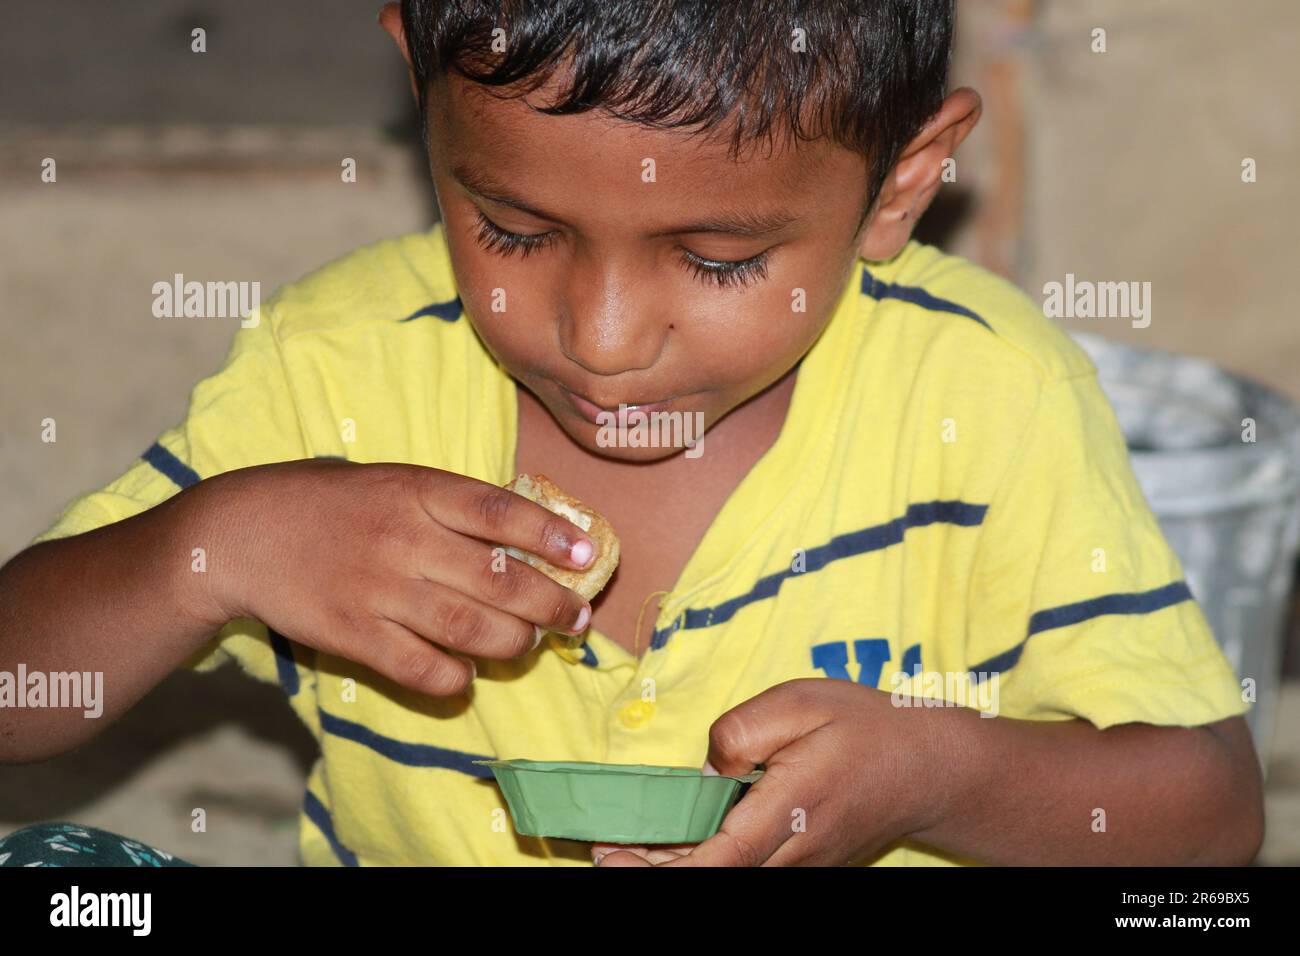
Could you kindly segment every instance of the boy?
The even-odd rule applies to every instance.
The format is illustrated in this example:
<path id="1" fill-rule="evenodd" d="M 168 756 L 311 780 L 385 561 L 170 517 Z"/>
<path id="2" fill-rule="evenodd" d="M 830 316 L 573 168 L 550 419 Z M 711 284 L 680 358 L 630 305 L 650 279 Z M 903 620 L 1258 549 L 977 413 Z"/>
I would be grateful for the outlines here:
<path id="1" fill-rule="evenodd" d="M 727 4 L 602 0 L 490 3 L 409 0 L 380 14 L 411 68 L 442 219 L 436 230 L 363 248 L 280 292 L 236 338 L 225 368 L 196 387 L 188 416 L 112 486 L 81 499 L 0 574 L 2 664 L 104 672 L 110 721 L 181 663 L 204 671 L 232 658 L 255 677 L 278 682 L 323 749 L 305 793 L 300 845 L 306 863 L 884 864 L 1247 863 L 1262 840 L 1261 782 L 1238 687 L 1132 477 L 1120 432 L 1084 355 L 1017 290 L 967 263 L 910 241 L 910 230 L 939 188 L 941 168 L 978 121 L 980 101 L 969 89 L 945 95 L 953 15 L 949 0 Z M 474 760 L 493 757 L 694 765 L 730 775 L 767 768 L 713 838 L 698 846 L 619 849 L 515 836 L 498 790 Z M 511 545 L 577 569 L 594 559 L 581 530 L 498 487 L 518 473 L 541 473 L 609 519 L 622 540 L 622 565 L 594 606 L 494 548 Z M 87 740 L 98 727 L 51 710 L 2 714 L 5 759 L 43 760 Z M 627 441 L 627 406 L 703 421 L 703 449 L 648 447 Z M 587 633 L 575 653 L 541 632 Z M 976 706 L 922 706 L 961 696 Z"/>

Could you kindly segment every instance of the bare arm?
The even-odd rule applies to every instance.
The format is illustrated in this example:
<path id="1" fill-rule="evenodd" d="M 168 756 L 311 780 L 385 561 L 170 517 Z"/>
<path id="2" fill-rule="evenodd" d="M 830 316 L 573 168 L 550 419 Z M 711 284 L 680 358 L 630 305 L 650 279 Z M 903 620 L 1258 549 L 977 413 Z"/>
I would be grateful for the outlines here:
<path id="1" fill-rule="evenodd" d="M 952 759 L 964 772 L 943 774 L 961 790 L 945 803 L 950 808 L 936 824 L 913 835 L 918 841 L 996 865 L 1245 865 L 1255 857 L 1263 837 L 1262 783 L 1259 765 L 1245 720 L 1241 716 L 1194 728 L 1128 724 L 1100 730 L 1085 721 L 1044 722 L 981 718 L 972 711 L 958 709 L 938 713 Z M 1105 832 L 1096 831 L 1097 810 L 1104 811 Z"/>
<path id="2" fill-rule="evenodd" d="M 253 617 L 297 642 L 358 662 L 403 687 L 435 696 L 462 694 L 476 673 L 472 658 L 510 659 L 533 651 L 545 630 L 573 633 L 584 630 L 591 611 L 584 599 L 513 556 L 502 562 L 496 542 L 537 554 L 558 567 L 587 568 L 597 549 L 576 525 L 525 498 L 476 479 L 415 465 L 302 460 L 237 469 L 200 482 L 140 515 L 73 538 L 44 542 L 25 550 L 0 570 L 0 672 L 103 672 L 103 715 L 88 719 L 81 708 L 0 708 L 0 763 L 35 762 L 60 754 L 91 739 L 173 671 L 230 619 Z M 206 551 L 206 571 L 192 570 L 194 548 Z"/>
<path id="3" fill-rule="evenodd" d="M 602 865 L 828 866 L 872 861 L 903 838 L 991 865 L 1245 865 L 1257 854 L 1263 831 L 1261 773 L 1244 719 L 1236 717 L 1193 728 L 1131 723 L 1100 730 L 1086 720 L 1036 721 L 985 717 L 968 707 L 903 705 L 890 693 L 843 680 L 803 678 L 776 685 L 722 714 L 710 727 L 708 763 L 723 775 L 742 775 L 762 764 L 766 771 L 726 816 L 718 833 L 700 844 L 644 847 L 596 843 L 592 849 Z"/>
<path id="4" fill-rule="evenodd" d="M 44 542 L 22 551 L 0 569 L 0 670 L 16 675 L 22 663 L 28 672 L 103 672 L 103 715 L 88 719 L 81 708 L 0 708 L 0 764 L 42 761 L 87 742 L 120 716 L 175 669 L 224 623 L 206 598 L 207 575 L 191 571 L 191 548 L 215 545 L 210 482 L 201 482 L 137 516 L 70 538 Z"/>

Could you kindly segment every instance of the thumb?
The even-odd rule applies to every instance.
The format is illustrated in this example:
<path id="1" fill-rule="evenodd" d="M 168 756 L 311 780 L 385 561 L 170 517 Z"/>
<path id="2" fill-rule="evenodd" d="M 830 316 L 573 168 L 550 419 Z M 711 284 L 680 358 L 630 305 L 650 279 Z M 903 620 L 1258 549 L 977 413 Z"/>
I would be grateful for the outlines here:
<path id="1" fill-rule="evenodd" d="M 815 694 L 809 694 L 822 682 L 815 679 L 789 681 L 768 689 L 724 713 L 710 726 L 708 755 L 703 772 L 734 776 L 746 774 L 784 748 L 826 724 L 829 718 L 822 713 Z"/>

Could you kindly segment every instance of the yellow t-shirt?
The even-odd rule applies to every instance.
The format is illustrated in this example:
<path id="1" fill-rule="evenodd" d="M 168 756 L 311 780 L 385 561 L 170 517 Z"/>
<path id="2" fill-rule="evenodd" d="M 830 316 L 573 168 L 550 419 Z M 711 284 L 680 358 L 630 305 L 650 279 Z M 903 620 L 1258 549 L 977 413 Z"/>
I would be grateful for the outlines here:
<path id="1" fill-rule="evenodd" d="M 1193 726 L 1246 712 L 1237 683 L 1135 481 L 1120 432 L 1087 357 L 1016 288 L 967 262 L 914 242 L 888 263 L 858 263 L 825 331 L 802 360 L 786 421 L 777 440 L 726 501 L 661 607 L 651 647 L 639 661 L 594 629 L 580 655 L 547 645 L 514 662 L 479 661 L 479 676 L 466 696 L 434 700 L 396 686 L 359 665 L 292 642 L 251 620 L 232 621 L 189 664 L 202 671 L 232 658 L 257 679 L 278 683 L 321 747 L 305 793 L 300 842 L 306 864 L 591 864 L 586 844 L 516 835 L 491 774 L 471 761 L 496 757 L 701 766 L 706 756 L 709 726 L 728 709 L 787 679 L 821 677 L 893 690 L 903 684 L 935 697 L 926 674 L 990 673 L 973 705 L 1014 718 Z M 244 466 L 313 456 L 418 463 L 501 484 L 513 477 L 517 418 L 515 382 L 493 362 L 461 311 L 442 231 L 435 229 L 363 247 L 276 293 L 254 327 L 239 329 L 223 369 L 196 385 L 185 422 L 166 432 L 123 477 L 73 502 L 41 540 L 79 533 L 142 512 L 199 479 Z M 874 860 L 880 864 L 966 863 L 904 840 Z"/>

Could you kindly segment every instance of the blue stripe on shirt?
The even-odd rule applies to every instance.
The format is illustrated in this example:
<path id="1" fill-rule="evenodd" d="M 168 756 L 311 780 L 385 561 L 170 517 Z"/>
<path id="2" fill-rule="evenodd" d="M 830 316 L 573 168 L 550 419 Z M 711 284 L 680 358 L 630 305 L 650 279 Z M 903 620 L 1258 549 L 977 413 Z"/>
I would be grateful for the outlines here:
<path id="1" fill-rule="evenodd" d="M 170 451 L 156 441 L 141 455 L 142 459 L 163 475 L 183 489 L 190 487 L 200 481 L 199 475 Z"/>
<path id="2" fill-rule="evenodd" d="M 268 635 L 271 647 L 274 653 L 278 677 L 281 685 L 287 695 L 292 696 L 299 691 L 299 680 L 291 645 L 288 639 L 275 630 L 268 627 Z"/>
<path id="3" fill-rule="evenodd" d="M 306 815 L 320 830 L 329 843 L 334 853 L 344 865 L 354 867 L 359 865 L 356 856 L 339 842 L 335 833 L 331 817 L 328 811 L 318 797 L 308 789 L 305 794 L 303 810 Z"/>
<path id="4" fill-rule="evenodd" d="M 490 779 L 494 776 L 489 768 L 474 765 L 473 761 L 495 759 L 488 755 L 473 754 L 430 745 L 405 742 L 379 734 L 361 724 L 342 718 L 319 709 L 322 731 L 358 743 L 395 762 L 408 766 L 454 770 L 473 777 Z"/>
<path id="5" fill-rule="evenodd" d="M 1145 592 L 1111 594 L 1039 611 L 1030 618 L 1027 636 L 1018 645 L 971 668 L 972 673 L 1006 672 L 1017 663 L 1029 638 L 1036 633 L 1073 625 L 1101 616 L 1117 614 L 1132 615 L 1148 614 L 1193 599 L 1190 589 L 1184 581 L 1179 581 Z"/>
<path id="6" fill-rule="evenodd" d="M 834 537 L 826 544 L 809 549 L 805 554 L 805 569 L 797 572 L 790 568 L 762 577 L 748 592 L 710 608 L 687 609 L 671 624 L 653 634 L 650 646 L 652 650 L 661 649 L 676 630 L 710 627 L 729 620 L 744 606 L 776 595 L 785 580 L 815 572 L 838 560 L 859 555 L 901 543 L 908 529 L 941 523 L 967 527 L 980 525 L 987 510 L 987 505 L 968 503 L 954 500 L 912 504 L 904 515 L 885 523 Z"/>
<path id="7" fill-rule="evenodd" d="M 917 305 L 928 310 L 951 313 L 969 318 L 992 331 L 990 324 L 973 311 L 952 301 L 935 296 L 922 288 L 891 283 L 875 278 L 864 265 L 860 292 L 876 300 L 895 299 Z"/>
<path id="8" fill-rule="evenodd" d="M 447 302 L 435 303 L 418 310 L 410 315 L 397 321 L 402 322 L 407 322 L 427 316 L 434 316 L 446 322 L 456 322 L 462 313 L 462 304 L 460 299 L 457 297 Z"/>
<path id="9" fill-rule="evenodd" d="M 1102 615 L 1115 614 L 1144 614 L 1192 599 L 1191 591 L 1184 581 L 1178 581 L 1147 592 L 1113 594 L 1037 612 L 1031 617 L 1027 637 L 1040 632 L 1074 624 Z"/>

